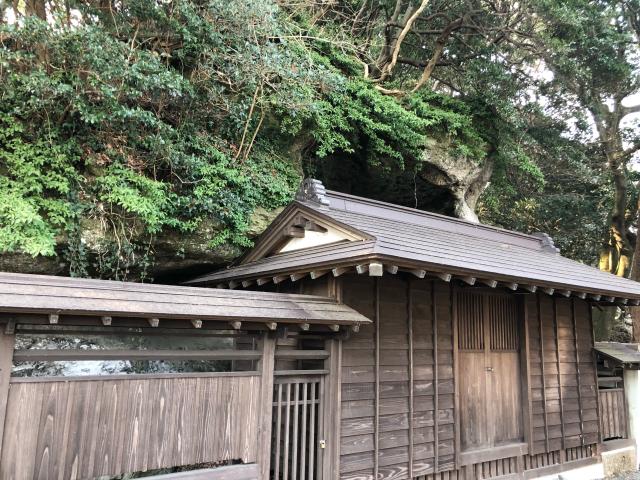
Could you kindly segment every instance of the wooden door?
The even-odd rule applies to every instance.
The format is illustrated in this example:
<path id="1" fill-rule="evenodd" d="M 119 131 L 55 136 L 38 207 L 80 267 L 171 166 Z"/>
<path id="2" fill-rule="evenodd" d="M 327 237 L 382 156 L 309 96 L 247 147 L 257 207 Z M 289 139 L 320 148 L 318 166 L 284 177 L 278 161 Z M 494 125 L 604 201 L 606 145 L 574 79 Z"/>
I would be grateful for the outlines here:
<path id="1" fill-rule="evenodd" d="M 460 437 L 462 450 L 485 448 L 522 441 L 523 435 L 521 404 L 521 389 L 519 319 L 516 298 L 506 295 L 459 292 L 457 296 L 458 328 L 458 383 L 460 395 Z"/>

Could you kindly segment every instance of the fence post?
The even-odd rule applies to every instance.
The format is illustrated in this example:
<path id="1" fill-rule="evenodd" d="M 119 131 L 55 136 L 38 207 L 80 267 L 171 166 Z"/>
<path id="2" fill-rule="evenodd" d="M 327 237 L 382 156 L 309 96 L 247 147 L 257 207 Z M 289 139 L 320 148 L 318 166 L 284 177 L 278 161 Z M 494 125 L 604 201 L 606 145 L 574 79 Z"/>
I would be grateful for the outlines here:
<path id="1" fill-rule="evenodd" d="M 635 439 L 636 448 L 636 452 L 640 453 L 640 370 L 624 369 L 623 376 L 625 400 L 627 408 L 627 437 Z"/>
<path id="2" fill-rule="evenodd" d="M 259 471 L 259 480 L 269 480 L 270 474 L 270 465 L 272 442 L 271 434 L 272 426 L 272 414 L 274 371 L 275 338 L 267 331 L 261 339 L 260 344 L 262 352 L 262 356 L 258 368 L 261 374 L 261 395 L 259 407 L 261 410 L 259 416 L 258 443 L 257 460 Z"/>
<path id="3" fill-rule="evenodd" d="M 0 325 L 0 462 L 2 457 L 2 448 L 4 432 L 5 419 L 9 392 L 9 385 L 11 373 L 13 353 L 15 344 L 15 335 L 12 333 L 6 333 L 4 325 Z"/>

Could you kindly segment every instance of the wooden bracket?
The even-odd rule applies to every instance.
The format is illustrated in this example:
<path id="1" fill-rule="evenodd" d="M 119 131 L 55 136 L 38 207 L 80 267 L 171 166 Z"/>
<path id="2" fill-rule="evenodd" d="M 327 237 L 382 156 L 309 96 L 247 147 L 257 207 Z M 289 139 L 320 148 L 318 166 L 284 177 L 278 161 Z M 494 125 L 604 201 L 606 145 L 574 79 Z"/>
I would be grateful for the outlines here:
<path id="1" fill-rule="evenodd" d="M 57 314 L 49 314 L 48 318 L 50 324 L 58 324 L 59 322 L 59 315 Z"/>
<path id="2" fill-rule="evenodd" d="M 337 277 L 345 273 L 351 269 L 351 267 L 337 267 L 332 269 L 332 273 L 334 277 Z"/>
<path id="3" fill-rule="evenodd" d="M 302 272 L 298 273 L 295 273 L 290 275 L 290 278 L 292 282 L 295 282 L 307 276 L 307 272 Z"/>
<path id="4" fill-rule="evenodd" d="M 254 284 L 255 282 L 254 280 L 250 279 L 248 280 L 243 280 L 241 283 L 242 287 L 245 288 L 246 288 Z"/>
<path id="5" fill-rule="evenodd" d="M 104 326 L 110 326 L 112 323 L 112 317 L 110 316 L 102 316 L 101 318 L 101 322 L 103 325 Z"/>
<path id="6" fill-rule="evenodd" d="M 265 325 L 269 330 L 274 331 L 277 329 L 277 323 L 275 322 L 267 322 Z"/>
<path id="7" fill-rule="evenodd" d="M 159 326 L 159 318 L 149 318 L 148 321 L 149 325 L 154 328 Z"/>
<path id="8" fill-rule="evenodd" d="M 198 329 L 202 327 L 202 320 L 193 319 L 192 321 L 191 319 L 191 323 L 193 327 Z"/>
<path id="9" fill-rule="evenodd" d="M 308 323 L 304 323 L 300 324 L 300 330 L 304 331 L 308 331 L 310 328 L 310 324 Z"/>
<path id="10" fill-rule="evenodd" d="M 9 320 L 5 326 L 5 328 L 4 333 L 7 335 L 11 335 L 15 334 L 15 330 L 16 322 L 14 319 L 9 319 Z"/>
<path id="11" fill-rule="evenodd" d="M 289 277 L 288 275 L 277 275 L 272 278 L 274 284 L 278 284 L 290 278 Z"/>
<path id="12" fill-rule="evenodd" d="M 506 282 L 505 284 L 504 282 L 504 286 L 509 289 L 514 291 L 518 289 L 518 284 L 516 283 L 510 282 Z"/>
<path id="13" fill-rule="evenodd" d="M 240 330 L 242 323 L 241 321 L 233 321 L 229 323 L 234 330 Z"/>
<path id="14" fill-rule="evenodd" d="M 329 329 L 334 332 L 339 332 L 340 330 L 340 325 L 334 324 L 329 326 Z"/>
<path id="15" fill-rule="evenodd" d="M 359 264 L 361 265 L 356 265 L 356 272 L 359 274 L 363 274 L 369 271 L 369 265 L 363 264 Z"/>
<path id="16" fill-rule="evenodd" d="M 310 274 L 310 278 L 314 280 L 319 278 L 325 275 L 330 271 L 328 270 L 321 270 L 319 271 L 311 271 Z"/>
<path id="17" fill-rule="evenodd" d="M 434 275 L 441 280 L 446 282 L 450 282 L 452 278 L 452 276 L 451 274 L 443 273 L 435 273 Z"/>
<path id="18" fill-rule="evenodd" d="M 358 324 L 356 324 L 351 326 L 351 331 L 355 333 L 358 333 L 360 329 L 360 325 Z"/>
<path id="19" fill-rule="evenodd" d="M 458 277 L 460 280 L 469 285 L 472 286 L 476 283 L 476 278 L 469 276 L 465 276 L 461 277 Z"/>
<path id="20" fill-rule="evenodd" d="M 490 280 L 482 279 L 478 279 L 479 282 L 491 288 L 496 288 L 498 283 L 496 280 Z"/>
<path id="21" fill-rule="evenodd" d="M 537 290 L 537 286 L 533 285 L 520 285 L 520 288 L 531 293 L 535 293 Z"/>
<path id="22" fill-rule="evenodd" d="M 556 293 L 565 297 L 570 297 L 572 292 L 569 290 L 556 290 Z"/>
<path id="23" fill-rule="evenodd" d="M 386 272 L 392 274 L 397 274 L 398 270 L 398 266 L 394 265 L 385 265 L 385 267 L 384 267 Z"/>
<path id="24" fill-rule="evenodd" d="M 271 282 L 272 279 L 270 277 L 267 277 L 263 278 L 258 278 L 256 282 L 258 286 L 261 286 Z"/>
<path id="25" fill-rule="evenodd" d="M 234 289 L 239 286 L 239 282 L 237 281 L 231 280 L 233 281 L 229 281 L 228 284 L 229 289 Z"/>
<path id="26" fill-rule="evenodd" d="M 553 294 L 555 290 L 553 288 L 543 287 L 540 289 L 545 293 L 549 295 L 553 295 Z"/>
<path id="27" fill-rule="evenodd" d="M 409 272 L 418 278 L 425 278 L 427 272 L 425 270 L 417 269 L 412 269 L 414 270 L 409 270 Z"/>

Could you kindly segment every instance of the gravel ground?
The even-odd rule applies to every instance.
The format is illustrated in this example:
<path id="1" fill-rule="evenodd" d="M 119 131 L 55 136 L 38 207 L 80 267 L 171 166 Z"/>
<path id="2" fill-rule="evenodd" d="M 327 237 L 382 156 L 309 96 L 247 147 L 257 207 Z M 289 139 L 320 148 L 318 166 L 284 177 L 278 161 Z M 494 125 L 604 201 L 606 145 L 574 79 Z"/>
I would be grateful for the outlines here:
<path id="1" fill-rule="evenodd" d="M 631 472 L 629 473 L 623 474 L 615 477 L 611 477 L 611 480 L 640 480 L 640 472 Z"/>

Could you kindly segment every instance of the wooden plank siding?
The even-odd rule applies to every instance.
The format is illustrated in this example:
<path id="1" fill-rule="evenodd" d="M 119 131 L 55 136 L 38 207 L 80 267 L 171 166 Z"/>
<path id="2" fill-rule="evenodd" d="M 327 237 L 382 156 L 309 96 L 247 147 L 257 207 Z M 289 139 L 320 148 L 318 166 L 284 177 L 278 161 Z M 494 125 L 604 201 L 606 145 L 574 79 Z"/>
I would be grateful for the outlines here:
<path id="1" fill-rule="evenodd" d="M 256 375 L 230 377 L 117 379 L 58 382 L 49 381 L 16 383 L 10 385 L 5 432 L 5 445 L 0 463 L 0 479 L 53 478 L 93 478 L 174 466 L 233 460 L 256 463 L 261 378 Z"/>
<path id="2" fill-rule="evenodd" d="M 530 413 L 533 431 L 530 454 L 546 453 L 562 449 L 597 443 L 599 433 L 595 374 L 592 358 L 593 338 L 591 333 L 589 304 L 584 300 L 554 297 L 540 294 L 525 296 L 525 303 L 528 314 L 530 352 L 529 361 L 532 400 Z"/>
<path id="3" fill-rule="evenodd" d="M 376 478 L 404 478 L 453 469 L 454 460 L 453 333 L 451 317 L 450 286 L 442 282 L 410 281 L 400 276 L 377 279 L 351 276 L 343 279 L 343 301 L 364 315 L 379 321 L 372 326 L 363 326 L 358 334 L 343 342 L 340 477 L 344 479 L 369 479 Z"/>
<path id="4" fill-rule="evenodd" d="M 590 306 L 586 301 L 552 297 L 542 294 L 517 295 L 521 300 L 522 331 L 523 419 L 528 444 L 523 455 L 465 465 L 458 464 L 455 459 L 460 452 L 456 437 L 457 419 L 454 374 L 454 358 L 458 356 L 454 335 L 464 345 L 472 346 L 475 336 L 466 331 L 464 321 L 454 327 L 454 320 L 458 314 L 456 296 L 448 283 L 399 275 L 379 278 L 348 275 L 342 277 L 342 301 L 374 321 L 374 325 L 361 326 L 360 332 L 343 341 L 342 371 L 340 478 L 346 480 L 400 479 L 417 477 L 429 479 L 451 474 L 444 478 L 489 478 L 484 471 L 512 473 L 551 467 L 576 459 L 589 460 L 598 440 L 598 420 L 594 369 L 591 354 L 593 343 L 590 324 Z M 506 331 L 497 339 L 504 343 L 516 334 Z M 511 352 L 512 346 L 497 345 Z"/>

